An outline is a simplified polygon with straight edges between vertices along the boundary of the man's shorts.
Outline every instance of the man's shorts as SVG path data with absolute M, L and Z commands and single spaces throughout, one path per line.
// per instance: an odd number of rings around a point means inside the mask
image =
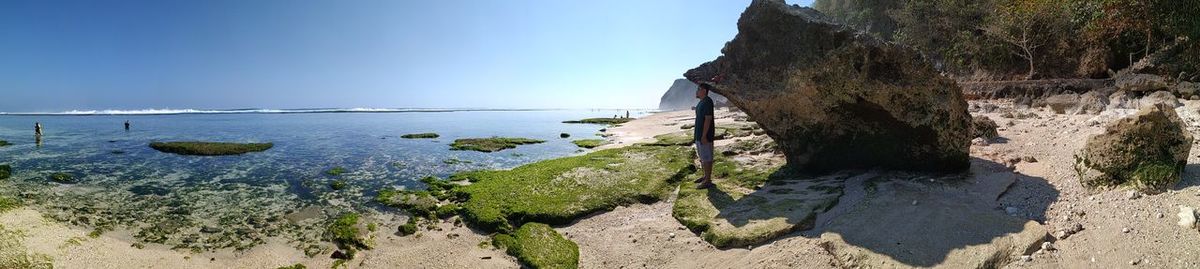
M 695 143 L 698 155 L 701 162 L 713 162 L 713 143 L 703 144 L 699 141 L 695 141 Z

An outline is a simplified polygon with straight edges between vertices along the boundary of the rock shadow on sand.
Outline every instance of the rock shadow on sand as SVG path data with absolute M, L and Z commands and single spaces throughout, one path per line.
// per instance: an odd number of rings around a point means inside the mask
M 770 180 L 761 188 L 749 191 L 718 182 L 719 187 L 706 190 L 681 190 L 674 214 L 676 218 L 716 247 L 727 248 L 762 244 L 799 235 L 824 241 L 821 245 L 844 264 L 869 264 L 887 267 L 923 267 L 938 266 L 988 268 L 1001 266 L 1022 255 L 1035 250 L 1048 236 L 1046 229 L 1035 220 L 1043 219 L 1050 204 L 1057 200 L 1059 192 L 1044 179 L 1015 173 L 1001 164 L 972 157 L 970 173 L 938 174 L 880 171 L 845 171 L 823 176 L 805 176 L 781 169 L 772 173 Z

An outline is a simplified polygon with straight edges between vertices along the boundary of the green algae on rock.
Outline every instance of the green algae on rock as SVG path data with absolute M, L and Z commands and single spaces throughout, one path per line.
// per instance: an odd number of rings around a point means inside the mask
M 602 124 L 613 125 L 626 123 L 633 120 L 633 118 L 621 118 L 590 118 L 579 120 L 575 120 L 563 121 L 563 123 L 574 124 Z
M 150 143 L 150 147 L 161 152 L 172 153 L 183 155 L 213 156 L 232 155 L 238 155 L 253 152 L 259 152 L 267 150 L 274 146 L 272 143 L 239 143 L 217 142 L 181 141 L 179 142 L 154 142 Z
M 506 252 L 531 268 L 545 268 L 549 269 L 566 268 L 578 268 L 579 251 L 577 244 L 564 238 L 549 226 L 545 224 L 531 222 L 523 225 L 512 234 L 500 234 L 495 236 L 494 244 L 507 250 Z
M 525 165 L 510 170 L 466 172 L 454 175 L 452 179 L 466 179 L 475 183 L 454 188 L 455 197 L 463 200 L 461 213 L 465 220 L 485 230 L 492 231 L 508 231 L 526 222 L 538 222 L 552 224 L 563 224 L 590 213 L 609 210 L 617 206 L 640 202 L 646 203 L 664 199 L 670 194 L 676 183 L 696 169 L 692 163 L 693 151 L 685 147 L 635 145 L 621 148 L 602 150 L 579 156 L 548 160 Z
M 401 136 L 401 138 L 410 139 L 429 139 L 436 138 L 440 137 L 440 135 L 436 133 L 416 133 L 412 134 L 406 134 Z
M 66 184 L 73 184 L 78 182 L 74 175 L 68 173 L 60 172 L 55 172 L 48 176 L 49 179 L 55 182 Z
M 352 258 L 355 251 L 360 249 L 367 250 L 373 248 L 374 244 L 369 236 L 369 232 L 361 221 L 359 213 L 346 213 L 335 219 L 333 223 L 328 226 L 326 233 L 326 237 L 331 241 L 338 245 L 339 248 L 347 252 L 347 256 Z
M 451 150 L 470 150 L 482 152 L 494 152 L 506 149 L 515 148 L 520 145 L 544 143 L 546 141 L 526 138 L 496 137 L 492 137 L 490 138 L 478 138 L 456 139 L 451 145 Z
M 20 201 L 14 198 L 2 196 L 0 196 L 0 213 L 8 212 L 7 211 L 18 207 L 22 205 Z
M 657 141 L 647 144 L 654 146 L 689 146 L 693 144 L 695 140 L 690 132 L 677 132 L 673 133 L 658 135 L 653 137 Z
M 0 179 L 6 179 L 10 177 L 11 175 L 12 169 L 10 165 L 4 164 L 6 165 L 0 165 Z
M 0 140 L 0 147 L 12 145 L 12 144 L 7 141 L 3 140 Z
M 726 164 L 733 160 L 718 161 L 713 174 L 716 187 L 706 189 L 680 188 L 679 195 L 672 209 L 672 217 L 713 245 L 721 248 L 746 246 L 763 243 L 782 235 L 812 227 L 816 214 L 831 208 L 842 194 L 842 185 L 846 176 L 838 174 L 814 178 L 803 176 L 786 167 L 757 168 Z
M 1082 151 L 1075 156 L 1076 161 L 1075 168 L 1082 184 L 1089 187 L 1113 187 L 1123 185 L 1147 192 L 1157 193 L 1173 186 L 1181 180 L 1181 173 L 1186 163 L 1193 139 L 1186 126 L 1170 105 L 1157 104 L 1144 108 L 1135 115 L 1118 120 L 1110 124 L 1104 133 L 1090 137 Z
M 325 171 L 325 174 L 332 176 L 338 176 L 346 172 L 347 172 L 347 170 L 341 166 L 337 166 Z
M 606 142 L 604 139 L 583 139 L 579 140 L 575 140 L 571 142 L 579 147 L 591 149 L 592 148 L 598 147 L 602 145 Z

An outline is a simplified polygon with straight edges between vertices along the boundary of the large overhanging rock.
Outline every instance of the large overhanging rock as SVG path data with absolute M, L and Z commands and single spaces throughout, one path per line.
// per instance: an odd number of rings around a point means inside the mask
M 965 169 L 968 165 L 970 118 L 960 89 L 955 82 L 942 76 L 916 51 L 896 44 L 881 41 L 871 36 L 837 24 L 813 9 L 787 5 L 782 0 L 754 0 L 738 21 L 739 34 L 722 49 L 723 55 L 684 74 L 692 81 L 706 81 L 719 75 L 723 77 L 714 88 L 748 114 L 778 143 L 792 165 L 805 170 L 821 172 L 841 169 L 877 167 L 906 170 L 953 171 Z

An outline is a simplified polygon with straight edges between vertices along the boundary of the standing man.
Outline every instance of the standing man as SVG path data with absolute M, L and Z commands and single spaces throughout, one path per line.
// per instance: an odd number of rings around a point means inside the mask
M 713 146 L 715 130 L 714 113 L 714 105 L 712 99 L 708 96 L 708 92 L 714 87 L 708 82 L 701 82 L 696 92 L 696 98 L 700 99 L 695 109 L 694 139 L 699 159 L 702 165 L 704 176 L 696 180 L 697 188 L 702 189 L 713 187 L 711 175 L 713 164 Z
M 129 131 L 131 126 L 129 125 L 131 125 L 129 121 L 127 119 L 124 123 L 124 129 L 127 131 Z

